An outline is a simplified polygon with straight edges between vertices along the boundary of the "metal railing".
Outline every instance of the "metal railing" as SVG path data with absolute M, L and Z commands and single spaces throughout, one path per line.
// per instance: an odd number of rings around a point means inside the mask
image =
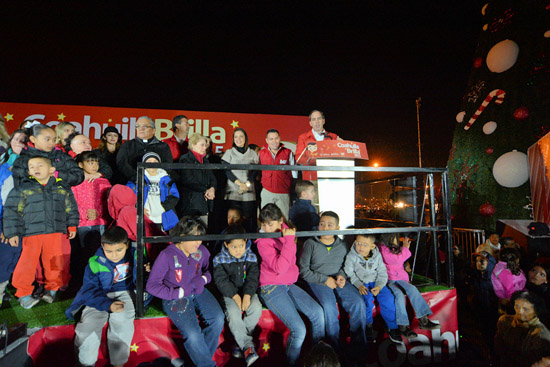
M 342 171 L 365 172 L 385 172 L 427 174 L 427 181 L 428 206 L 430 213 L 430 225 L 423 225 L 422 220 L 414 226 L 391 228 L 376 228 L 352 229 L 333 231 L 308 231 L 296 232 L 296 237 L 307 237 L 323 235 L 348 235 L 389 233 L 432 232 L 431 243 L 433 252 L 434 278 L 435 284 L 441 284 L 440 267 L 437 249 L 437 234 L 441 232 L 446 234 L 446 244 L 449 260 L 447 269 L 449 282 L 447 286 L 454 287 L 454 270 L 452 256 L 452 235 L 448 177 L 448 170 L 444 168 L 375 167 L 346 167 L 334 166 L 320 167 L 288 165 L 262 165 L 236 164 L 229 166 L 225 164 L 195 164 L 173 163 L 137 163 L 137 202 L 141 204 L 137 206 L 137 273 L 136 286 L 137 290 L 136 305 L 136 317 L 144 317 L 143 293 L 144 289 L 144 268 L 143 255 L 145 243 L 161 243 L 196 240 L 209 241 L 236 239 L 245 237 L 250 239 L 282 237 L 282 233 L 252 233 L 232 235 L 222 234 L 210 234 L 199 236 L 156 236 L 146 237 L 144 229 L 144 173 L 146 168 L 161 168 L 171 170 L 229 170 L 308 171 Z M 441 174 L 441 186 L 443 219 L 441 225 L 436 224 L 435 198 L 434 191 L 434 174 Z
M 477 246 L 485 242 L 485 231 L 478 229 L 453 228 L 452 234 L 453 242 L 455 245 L 459 247 L 460 251 L 464 254 L 464 258 L 469 259 L 471 258 L 472 253 L 474 253 Z

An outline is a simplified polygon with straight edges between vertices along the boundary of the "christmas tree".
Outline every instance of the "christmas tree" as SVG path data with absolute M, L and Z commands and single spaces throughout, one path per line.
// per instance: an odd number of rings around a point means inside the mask
M 494 229 L 497 219 L 530 219 L 531 210 L 524 208 L 530 204 L 529 168 L 526 154 L 529 147 L 550 131 L 550 1 L 506 1 L 496 0 L 484 5 L 481 10 L 484 22 L 474 57 L 472 70 L 459 112 L 448 163 L 453 223 L 455 227 Z

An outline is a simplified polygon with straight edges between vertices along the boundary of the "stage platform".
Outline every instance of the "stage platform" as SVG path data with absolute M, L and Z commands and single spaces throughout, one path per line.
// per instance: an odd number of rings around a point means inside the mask
M 427 331 L 419 329 L 417 321 L 413 320 L 411 327 L 420 335 L 410 342 L 397 347 L 390 342 L 384 332 L 383 323 L 380 317 L 375 317 L 375 326 L 378 332 L 377 343 L 369 346 L 366 355 L 369 367 L 384 366 L 426 365 L 443 362 L 454 358 L 458 350 L 458 335 L 456 290 L 438 286 L 422 288 L 424 297 L 434 312 L 432 319 L 441 323 L 441 330 Z M 63 315 L 54 314 L 71 303 L 69 299 L 49 305 L 41 303 L 30 310 L 24 310 L 17 306 L 0 310 L 0 319 L 9 313 L 21 316 L 23 320 L 17 318 L 17 322 L 23 322 L 26 317 L 30 327 L 36 327 L 35 323 L 40 319 L 57 320 L 56 326 L 45 326 L 30 336 L 28 343 L 28 354 L 32 359 L 35 366 L 73 366 L 76 362 L 73 352 L 74 324 L 65 319 Z M 135 320 L 135 333 L 129 362 L 126 366 L 162 366 L 177 365 L 187 358 L 179 332 L 170 321 L 157 307 L 152 306 L 144 319 Z M 284 346 L 288 335 L 288 330 L 281 321 L 265 308 L 256 331 L 255 339 L 260 359 L 255 365 L 268 367 L 284 366 L 285 362 Z M 231 358 L 230 353 L 234 343 L 227 326 L 220 337 L 219 347 L 214 357 L 217 365 L 230 367 L 235 366 L 245 366 L 244 361 Z M 107 352 L 106 347 L 100 350 L 97 366 L 109 366 L 106 358 Z M 341 321 L 343 338 L 347 338 L 347 321 L 344 316 Z M 411 320 L 413 314 L 410 308 Z M 191 365 L 187 360 L 185 365 Z

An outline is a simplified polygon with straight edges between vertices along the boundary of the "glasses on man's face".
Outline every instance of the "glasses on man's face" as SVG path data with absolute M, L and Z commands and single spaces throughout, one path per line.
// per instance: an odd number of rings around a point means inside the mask
M 148 129 L 153 127 L 149 125 L 148 125 L 136 125 L 135 128 L 138 129 Z

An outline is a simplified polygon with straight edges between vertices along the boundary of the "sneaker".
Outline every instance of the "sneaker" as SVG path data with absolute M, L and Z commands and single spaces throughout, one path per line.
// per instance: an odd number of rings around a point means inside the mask
M 427 330 L 431 330 L 440 329 L 440 324 L 437 324 L 428 319 L 428 317 L 426 316 L 424 316 L 419 319 L 418 319 L 420 326 L 421 329 Z
M 245 356 L 242 351 L 239 347 L 238 345 L 235 345 L 232 352 L 232 355 L 234 358 L 241 359 L 245 358 Z
M 403 344 L 403 341 L 401 337 L 401 334 L 398 329 L 391 329 L 388 331 L 389 339 L 395 344 Z
M 19 302 L 21 306 L 25 309 L 30 309 L 39 302 L 39 299 L 35 298 L 30 295 L 29 295 L 27 296 L 26 296 L 19 298 Z
M 256 362 L 259 358 L 258 354 L 256 353 L 254 347 L 250 347 L 244 351 L 244 354 L 247 367 L 251 366 L 254 362 Z
M 419 335 L 413 331 L 406 325 L 399 325 L 398 328 L 399 331 L 406 339 L 415 338 Z
M 44 294 L 42 295 L 41 299 L 50 304 L 54 302 L 55 301 L 56 293 L 57 293 L 56 291 L 46 290 Z
M 375 332 L 372 324 L 368 324 L 366 325 L 365 334 L 367 341 L 368 342 L 372 343 L 375 342 L 376 338 Z
M 45 292 L 44 284 L 40 284 L 36 286 L 32 294 L 32 295 L 34 298 L 39 299 L 42 297 Z

